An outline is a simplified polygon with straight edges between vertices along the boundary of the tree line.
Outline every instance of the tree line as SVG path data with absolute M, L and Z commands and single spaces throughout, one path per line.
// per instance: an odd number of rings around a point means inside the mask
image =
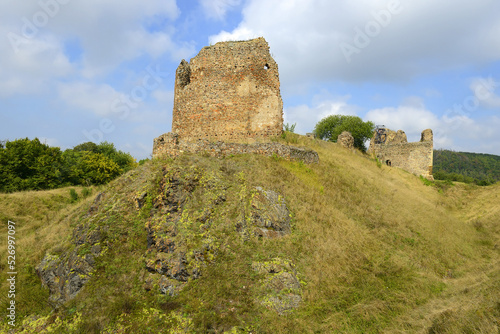
M 12 192 L 26 190 L 42 190 L 74 185 L 97 185 L 106 183 L 136 166 L 135 159 L 129 154 L 116 149 L 112 143 L 104 142 L 98 144 L 87 142 L 63 151 L 58 147 L 51 147 L 36 138 L 32 140 L 26 138 L 0 142 L 0 192 Z
M 469 183 L 474 183 L 480 185 L 489 185 L 500 181 L 500 156 L 488 154 L 460 152 L 456 152 L 449 150 L 434 150 L 433 177 L 438 180 L 445 180 Z

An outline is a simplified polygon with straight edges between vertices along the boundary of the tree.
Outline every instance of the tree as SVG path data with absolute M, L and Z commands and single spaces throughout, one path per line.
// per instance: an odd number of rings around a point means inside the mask
M 81 158 L 78 162 L 75 172 L 80 178 L 82 183 L 87 185 L 96 184 L 103 184 L 112 180 L 118 176 L 123 172 L 117 164 L 111 159 L 101 153 L 94 153 L 87 151 L 83 151 Z
M 130 154 L 116 149 L 113 143 L 105 141 L 98 144 L 91 142 L 86 142 L 78 145 L 73 148 L 73 151 L 78 152 L 85 152 L 100 153 L 112 160 L 118 165 L 123 172 L 126 172 L 137 166 L 134 158 Z
M 316 125 L 314 131 L 315 136 L 318 138 L 331 141 L 336 142 L 338 137 L 343 131 L 347 131 L 351 133 L 354 139 L 354 146 L 364 152 L 366 151 L 365 142 L 371 137 L 375 127 L 373 122 L 369 121 L 363 123 L 362 119 L 356 116 L 340 115 L 332 115 L 322 119 Z
M 61 163 L 61 152 L 59 148 L 55 147 L 50 147 L 46 144 L 41 143 L 37 138 L 31 140 L 27 138 L 4 142 L 6 146 L 0 149 L 0 191 L 9 192 L 24 190 L 34 190 L 55 188 L 61 185 L 61 177 L 60 173 Z

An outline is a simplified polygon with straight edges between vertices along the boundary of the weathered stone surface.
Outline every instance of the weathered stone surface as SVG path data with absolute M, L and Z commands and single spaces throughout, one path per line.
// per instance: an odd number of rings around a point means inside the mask
M 315 151 L 296 147 L 275 142 L 247 144 L 243 143 L 233 143 L 217 141 L 218 142 L 211 142 L 207 140 L 199 140 L 192 142 L 181 140 L 177 134 L 171 133 L 167 133 L 155 139 L 153 149 L 153 158 L 164 156 L 171 157 L 176 157 L 184 153 L 201 153 L 219 157 L 242 154 L 248 154 L 250 153 L 271 156 L 275 155 L 290 160 L 295 160 L 302 161 L 306 163 L 319 163 L 319 155 Z
M 257 191 L 251 202 L 252 210 L 251 218 L 256 228 L 256 234 L 265 237 L 280 237 L 291 233 L 290 219 L 290 212 L 287 207 L 284 198 L 276 192 L 262 189 L 261 187 L 256 187 Z
M 275 310 L 278 314 L 282 315 L 287 313 L 300 306 L 301 298 L 300 292 L 301 286 L 294 266 L 292 261 L 276 258 L 271 261 L 263 262 L 252 262 L 252 269 L 259 274 L 265 276 L 262 280 L 264 295 L 260 300 L 261 303 L 270 308 Z
M 433 140 L 433 133 L 431 129 L 427 129 L 423 131 L 421 135 L 421 142 L 425 142 L 428 141 L 432 142 Z
M 407 142 L 406 134 L 402 131 L 395 132 L 388 129 L 382 128 L 375 132 L 372 138 L 368 152 L 375 155 L 383 163 L 389 166 L 401 168 L 416 175 L 420 175 L 432 180 L 433 152 L 433 139 L 432 130 L 428 129 L 423 131 L 420 142 Z
M 188 63 L 183 59 L 176 72 L 172 132 L 155 138 L 153 148 L 153 158 L 162 157 L 176 157 L 184 153 L 201 153 L 219 157 L 230 155 L 250 153 L 270 156 L 275 155 L 288 159 L 301 160 L 307 163 L 319 163 L 319 158 L 316 152 L 277 143 L 256 143 L 256 139 L 261 142 L 281 134 L 283 130 L 283 104 L 280 93 L 278 66 L 269 53 L 269 46 L 263 37 L 246 41 L 217 43 L 213 46 L 203 48 L 197 56 Z
M 268 42 L 262 37 L 246 41 L 230 42 L 221 42 L 204 48 L 188 63 L 183 59 L 176 72 L 172 130 L 185 140 L 192 141 L 199 139 L 232 141 L 250 138 L 274 136 L 281 134 L 283 126 L 283 103 L 281 98 L 278 66 L 270 54 Z
M 255 235 L 259 237 L 270 238 L 282 237 L 291 233 L 291 225 L 290 227 L 291 215 L 287 207 L 284 199 L 281 195 L 273 191 L 265 190 L 260 187 L 256 187 L 255 192 L 252 196 L 250 211 L 246 217 L 242 216 L 236 226 L 237 231 L 247 236 L 251 234 Z
M 89 217 L 95 214 L 97 211 L 102 200 L 104 199 L 105 193 L 101 192 L 96 196 L 96 197 L 93 202 L 88 211 L 85 217 Z
M 50 294 L 49 300 L 57 307 L 74 298 L 89 279 L 94 271 L 95 259 L 101 255 L 103 251 L 102 243 L 106 230 L 102 227 L 98 227 L 90 223 L 94 218 L 93 216 L 99 211 L 100 205 L 105 197 L 105 193 L 99 193 L 93 202 L 84 218 L 92 217 L 89 221 L 85 221 L 74 228 L 72 241 L 75 247 L 59 255 L 47 253 L 41 262 L 36 268 L 36 272 L 44 286 L 48 287 Z
M 212 239 L 208 236 L 211 224 L 213 210 L 225 201 L 224 188 L 215 179 L 203 178 L 202 171 L 195 171 L 188 173 L 181 169 L 172 169 L 164 168 L 163 177 L 160 183 L 159 195 L 152 200 L 155 213 L 151 215 L 146 225 L 148 249 L 145 255 L 145 268 L 154 276 L 148 276 L 144 284 L 145 289 L 152 290 L 151 285 L 153 281 L 160 286 L 160 292 L 171 294 L 183 288 L 182 284 L 190 279 L 196 279 L 201 276 L 202 268 L 215 258 L 217 250 Z M 192 218 L 187 210 L 186 206 L 197 190 L 200 197 L 207 200 L 204 211 Z M 191 239 L 201 239 L 197 246 L 192 245 L 196 243 Z M 159 277 L 165 277 L 162 281 Z M 217 194 L 209 193 L 211 191 Z
M 339 135 L 337 139 L 337 143 L 346 148 L 350 149 L 354 148 L 354 138 L 350 132 L 346 131 L 344 131 Z

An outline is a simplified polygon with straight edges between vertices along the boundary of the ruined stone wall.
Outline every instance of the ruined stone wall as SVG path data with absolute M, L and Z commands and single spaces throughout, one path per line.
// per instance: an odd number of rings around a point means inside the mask
M 233 42 L 221 42 L 203 49 L 188 63 L 183 60 L 179 66 L 176 73 L 172 131 L 185 141 L 201 139 L 224 141 L 244 141 L 250 138 L 274 136 L 281 134 L 283 126 L 283 104 L 280 93 L 280 85 L 277 64 L 269 53 L 269 46 L 263 37 L 247 41 Z
M 164 157 L 176 157 L 184 153 L 207 154 L 211 156 L 220 157 L 250 153 L 268 156 L 276 156 L 284 158 L 288 160 L 295 160 L 302 161 L 306 163 L 319 163 L 319 158 L 318 153 L 312 150 L 300 148 L 275 142 L 255 143 L 251 144 L 245 143 L 234 143 L 218 141 L 213 142 L 208 140 L 202 139 L 194 141 L 188 141 L 184 140 L 174 133 L 167 133 L 154 139 L 153 154 L 153 158 Z
M 432 175 L 433 157 L 433 139 L 432 130 L 428 129 L 422 132 L 421 142 L 406 142 L 406 136 L 402 130 L 398 131 L 398 136 L 390 136 L 394 132 L 390 130 L 387 131 L 388 134 L 386 142 L 378 144 L 372 144 L 375 140 L 375 134 L 371 141 L 369 153 L 373 154 L 383 163 L 393 167 L 398 167 L 403 169 L 416 175 L 421 175 L 429 179 L 433 179 Z

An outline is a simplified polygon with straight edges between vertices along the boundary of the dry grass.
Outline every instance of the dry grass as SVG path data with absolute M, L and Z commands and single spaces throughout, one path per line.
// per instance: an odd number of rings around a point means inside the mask
M 46 191 L 32 191 L 9 194 L 0 194 L 0 210 L 1 220 L 0 233 L 2 237 L 0 241 L 0 276 L 3 283 L 7 270 L 7 224 L 9 220 L 15 222 L 16 230 L 15 236 L 16 240 L 16 270 L 18 274 L 16 285 L 16 305 L 18 310 L 17 315 L 21 317 L 29 312 L 37 311 L 42 314 L 49 311 L 47 300 L 48 295 L 46 290 L 41 287 L 40 282 L 35 272 L 35 268 L 40 262 L 49 249 L 64 250 L 69 244 L 69 239 L 72 234 L 72 225 L 77 219 L 76 215 L 78 207 L 87 205 L 92 198 L 83 199 L 73 204 L 68 190 L 76 189 L 79 194 L 83 188 L 73 187 Z M 2 285 L 0 291 L 2 310 L 8 301 L 7 296 L 7 285 Z
M 349 151 L 338 145 L 291 134 L 277 140 L 311 148 L 319 152 L 321 164 L 313 165 L 254 155 L 218 159 L 199 156 L 186 156 L 164 164 L 186 168 L 194 166 L 202 170 L 222 172 L 229 187 L 227 191 L 227 222 L 233 221 L 239 186 L 238 175 L 243 175 L 248 188 L 260 186 L 283 194 L 293 214 L 293 235 L 277 240 L 258 240 L 242 241 L 235 233 L 225 235 L 227 247 L 200 280 L 190 283 L 177 299 L 160 300 L 143 292 L 140 279 L 142 246 L 137 242 L 146 238 L 140 230 L 119 236 L 119 244 L 101 264 L 94 280 L 71 306 L 83 310 L 88 308 L 86 328 L 104 328 L 123 312 L 133 324 L 143 307 L 154 307 L 168 314 L 173 311 L 188 314 L 198 332 L 227 330 L 238 324 L 262 333 L 498 333 L 500 310 L 498 299 L 500 289 L 499 252 L 500 185 L 482 188 L 459 184 L 448 187 L 437 187 L 425 184 L 418 178 L 400 169 L 381 166 L 358 151 Z M 16 219 L 27 226 L 18 232 L 24 239 L 18 248 L 26 248 L 24 255 L 34 266 L 46 250 L 65 240 L 70 232 L 70 223 L 78 212 L 76 206 L 65 203 L 64 196 L 68 189 L 42 193 L 0 195 L 1 218 Z M 290 259 L 296 264 L 303 287 L 303 305 L 291 315 L 281 317 L 253 301 L 259 284 L 249 268 L 252 261 L 270 259 L 275 257 Z M 108 191 L 116 194 L 117 203 L 125 203 L 127 198 L 151 181 L 149 165 L 112 183 Z M 124 205 L 121 220 L 112 221 L 118 228 L 125 229 L 142 222 L 130 211 L 130 206 Z M 15 196 L 26 197 L 26 203 L 17 207 Z M 235 305 L 233 313 L 227 313 L 228 304 Z M 40 196 L 50 198 L 44 206 Z M 55 206 L 57 195 L 63 205 Z M 3 242 L 0 251 L 6 253 Z M 28 202 L 40 203 L 30 207 Z

